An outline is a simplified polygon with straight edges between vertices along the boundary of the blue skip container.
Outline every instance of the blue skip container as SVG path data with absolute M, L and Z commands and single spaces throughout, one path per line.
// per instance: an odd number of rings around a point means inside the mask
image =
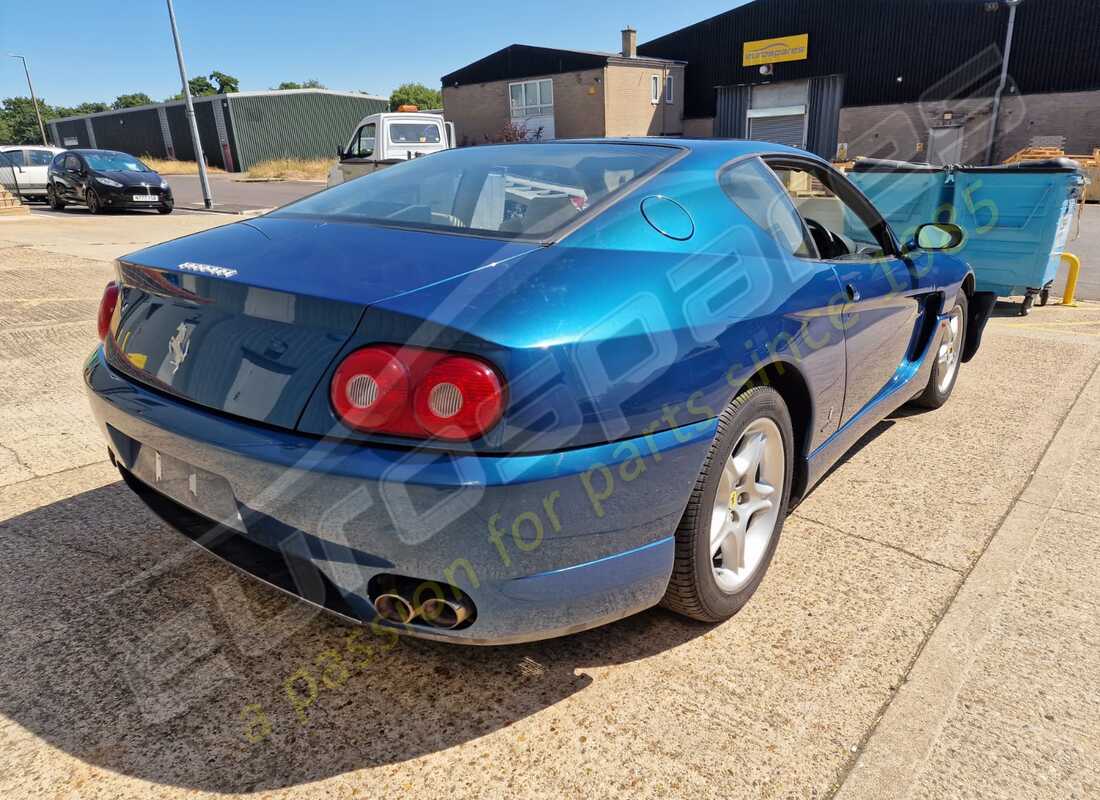
M 867 195 L 903 242 L 911 240 L 919 226 L 927 223 L 953 221 L 953 212 L 947 168 L 932 165 L 873 159 L 862 159 L 856 162 L 847 177 Z
M 1026 314 L 1038 293 L 1044 305 L 1069 236 L 1084 177 L 1075 161 L 1060 159 L 983 167 L 961 166 L 944 167 L 873 160 L 857 161 L 849 177 L 872 200 L 898 234 L 907 242 L 918 225 L 931 221 L 955 222 L 966 232 L 966 240 L 956 254 L 968 262 L 976 274 L 976 291 L 993 293 L 1000 297 L 1024 296 L 1021 312 Z

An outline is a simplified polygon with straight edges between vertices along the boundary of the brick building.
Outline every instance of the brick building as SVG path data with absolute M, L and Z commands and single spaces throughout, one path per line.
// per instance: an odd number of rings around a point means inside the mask
M 555 49 L 513 44 L 441 78 L 445 117 L 454 123 L 459 144 L 480 144 L 505 138 L 507 127 L 541 139 L 642 135 L 678 135 L 682 134 L 684 64 L 678 60 L 637 56 L 635 31 L 623 30 L 623 49 L 619 54 Z

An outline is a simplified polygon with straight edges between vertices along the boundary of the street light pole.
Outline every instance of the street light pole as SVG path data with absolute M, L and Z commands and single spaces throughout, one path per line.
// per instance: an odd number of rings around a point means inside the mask
M 1002 96 L 1007 83 L 1009 63 L 1014 33 L 1015 19 L 1017 7 L 1023 0 L 1004 0 L 1005 4 L 1009 6 L 1009 13 L 1001 74 L 993 99 L 991 114 L 990 134 L 987 148 L 986 159 L 987 165 L 992 162 L 996 140 Z
M 188 121 L 196 157 L 205 208 L 210 209 L 213 204 L 205 162 L 198 130 L 186 71 L 181 43 L 177 27 L 172 0 L 167 0 L 167 6 L 177 57 Z
M 20 59 L 23 63 L 29 90 L 34 107 L 41 136 L 43 145 L 49 145 L 46 135 L 42 118 L 33 86 L 26 59 L 23 55 L 9 54 L 11 57 Z

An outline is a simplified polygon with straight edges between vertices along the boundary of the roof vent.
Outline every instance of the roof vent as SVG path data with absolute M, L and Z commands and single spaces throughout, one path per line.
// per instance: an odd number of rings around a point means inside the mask
M 623 57 L 630 58 L 635 58 L 637 55 L 637 33 L 632 27 L 628 26 L 621 31 L 622 39 L 622 49 L 621 53 Z

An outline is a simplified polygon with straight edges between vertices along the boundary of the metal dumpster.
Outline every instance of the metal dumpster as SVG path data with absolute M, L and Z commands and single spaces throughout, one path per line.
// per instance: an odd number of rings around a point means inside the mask
M 848 173 L 849 179 L 869 197 L 903 242 L 911 240 L 920 225 L 938 221 L 946 222 L 953 221 L 950 187 L 947 183 L 948 168 L 939 166 L 878 159 L 859 159 Z
M 1026 315 L 1037 293 L 1045 303 L 1066 245 L 1085 178 L 1075 161 L 1059 159 L 986 167 L 959 166 L 953 169 L 955 222 L 964 229 L 968 237 L 958 254 L 970 263 L 975 272 L 978 290 L 993 292 L 1000 296 L 1025 296 L 1021 312 Z
M 868 159 L 855 162 L 848 176 L 868 196 L 903 240 L 908 241 L 920 224 L 936 221 L 954 222 L 964 229 L 967 238 L 956 254 L 968 262 L 975 273 L 978 292 L 991 292 L 999 296 L 1024 296 L 1021 313 L 1027 314 L 1037 294 L 1044 305 L 1068 238 L 1085 178 L 1076 162 L 1063 158 L 984 167 L 962 166 L 938 167 L 928 165 Z

